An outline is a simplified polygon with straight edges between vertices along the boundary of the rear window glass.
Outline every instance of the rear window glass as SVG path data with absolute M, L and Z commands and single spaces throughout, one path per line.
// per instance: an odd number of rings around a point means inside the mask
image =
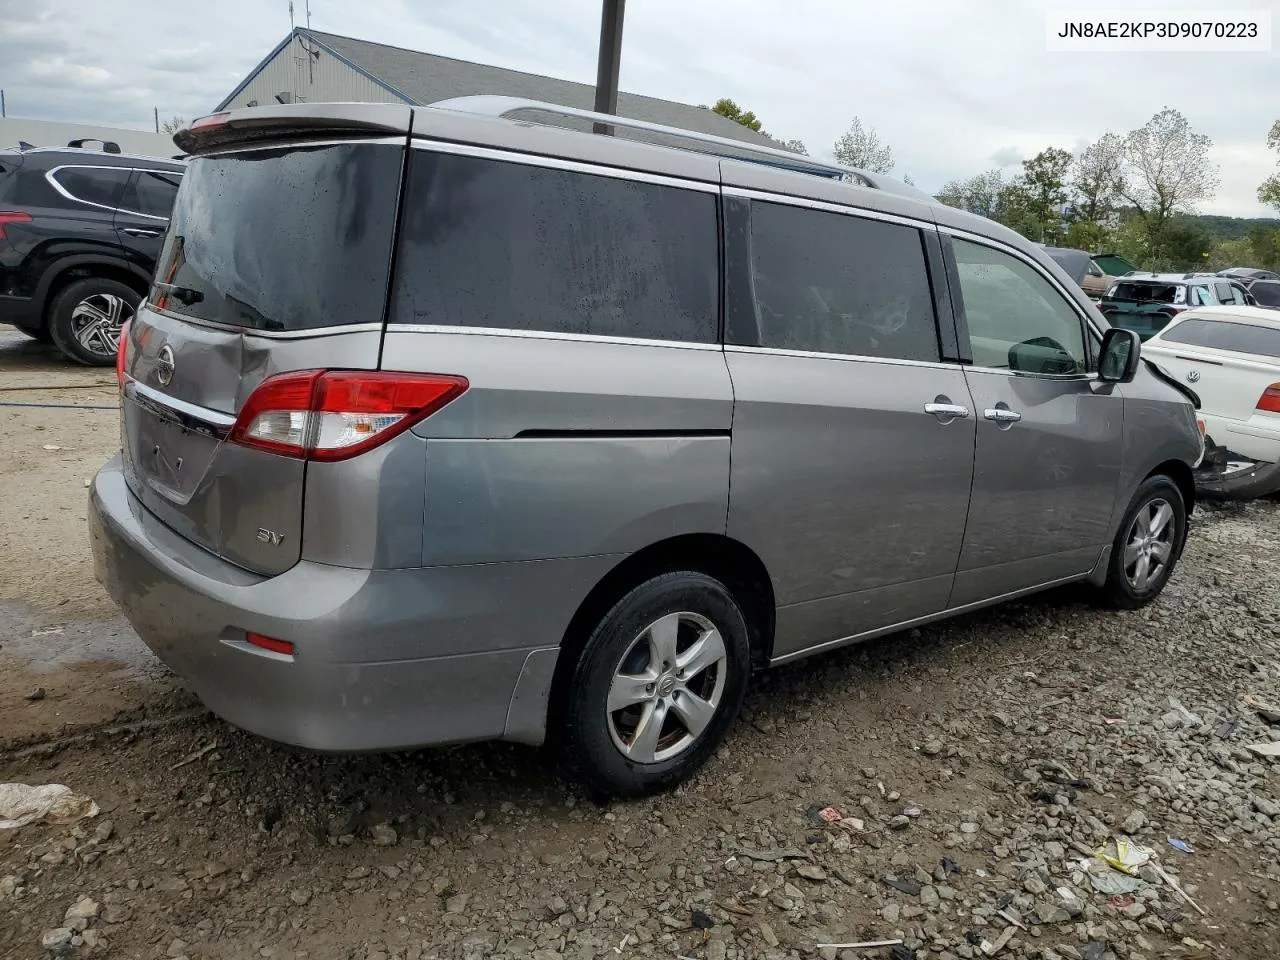
M 1188 319 L 1165 330 L 1161 335 L 1161 341 L 1255 355 L 1280 358 L 1280 327 L 1274 328 L 1206 319 Z
M 1186 304 L 1187 287 L 1179 284 L 1121 281 L 1114 285 L 1108 295 L 1111 299 L 1174 304 Z
M 403 148 L 391 145 L 346 144 L 334 146 L 284 148 L 193 159 L 183 177 L 157 270 L 151 301 L 163 310 L 206 321 L 276 331 L 287 331 L 382 321 Z
M 1250 294 L 1254 297 L 1259 305 L 1272 306 L 1280 306 L 1280 282 L 1268 282 L 1260 281 L 1254 283 L 1249 289 Z
M 63 167 L 50 175 L 66 195 L 77 201 L 108 208 L 116 208 L 132 171 L 126 168 Z
M 731 321 L 731 342 L 754 346 L 880 358 L 938 361 L 940 356 L 935 316 L 922 239 L 916 228 L 848 215 L 771 203 L 751 203 L 751 275 L 755 317 L 734 316 Z
M 123 210 L 143 214 L 147 216 L 168 219 L 181 181 L 181 174 L 174 172 L 155 170 L 138 170 L 136 176 L 129 184 L 120 202 L 120 206 Z
M 717 225 L 714 195 L 704 192 L 502 161 L 418 151 L 412 155 L 391 317 L 393 322 L 508 329 L 710 343 L 717 339 Z

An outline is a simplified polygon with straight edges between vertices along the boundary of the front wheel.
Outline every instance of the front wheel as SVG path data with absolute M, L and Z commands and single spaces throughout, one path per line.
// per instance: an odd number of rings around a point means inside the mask
M 60 292 L 50 307 L 48 328 L 53 341 L 67 357 L 83 364 L 97 366 L 111 366 L 115 364 L 117 346 L 123 324 L 132 318 L 141 299 L 137 292 L 121 282 L 106 278 L 90 277 L 73 282 Z
M 1177 485 L 1166 476 L 1155 476 L 1144 481 L 1135 494 L 1121 524 L 1112 548 L 1103 594 L 1112 605 L 1121 609 L 1134 609 L 1144 606 L 1159 596 L 1170 578 L 1185 544 L 1187 521 L 1185 502 Z
M 569 771 L 598 795 L 632 797 L 669 789 L 691 775 L 715 751 L 739 709 L 750 673 L 750 651 L 745 617 L 729 590 L 719 581 L 700 573 L 685 571 L 660 575 L 634 588 L 603 617 L 592 632 L 564 690 L 568 698 L 560 745 Z

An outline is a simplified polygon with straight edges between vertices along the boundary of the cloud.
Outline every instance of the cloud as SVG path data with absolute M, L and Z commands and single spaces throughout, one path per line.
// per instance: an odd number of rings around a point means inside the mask
M 1003 147 L 992 154 L 989 159 L 994 166 L 1001 168 L 1020 164 L 1024 157 L 1023 153 L 1018 149 L 1014 147 Z
M 1267 213 L 1255 199 L 1256 185 L 1276 167 L 1264 137 L 1277 116 L 1273 91 L 1280 90 L 1280 58 L 1273 54 L 1047 53 L 1042 0 L 899 0 L 887 5 L 832 3 L 826 0 L 648 0 L 627 5 L 621 83 L 626 91 L 699 104 L 727 95 L 757 114 L 771 134 L 802 139 L 814 154 L 829 156 L 833 142 L 857 115 L 893 147 L 901 170 L 927 190 L 1054 146 L 1077 150 L 1110 130 L 1123 133 L 1144 123 L 1166 103 L 1184 112 L 1195 129 L 1213 138 L 1223 186 L 1206 212 L 1256 216 Z M 289 25 L 285 3 L 227 0 L 175 9 L 163 0 L 0 0 L 0 75 L 12 115 L 149 128 L 153 113 L 194 117 L 210 110 L 286 35 Z M 311 0 L 312 25 L 321 30 L 590 83 L 594 80 L 601 0 L 563 0 L 535 5 L 522 0 L 379 0 Z M 1204 0 L 1126 0 L 1125 8 L 1193 7 Z M 1097 9 L 1097 0 L 1055 0 L 1054 7 Z M 301 25 L 306 5 L 297 0 L 294 13 Z

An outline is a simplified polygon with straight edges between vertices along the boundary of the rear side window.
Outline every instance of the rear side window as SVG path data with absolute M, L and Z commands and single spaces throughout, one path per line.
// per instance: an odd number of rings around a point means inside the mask
M 1275 328 L 1213 320 L 1193 318 L 1185 320 L 1165 330 L 1160 336 L 1161 341 L 1275 358 L 1280 358 L 1280 327 Z
M 1260 281 L 1254 283 L 1249 289 L 1250 294 L 1254 297 L 1259 305 L 1272 306 L 1280 306 L 1280 282 L 1272 282 Z
M 117 207 L 132 171 L 127 169 L 84 167 L 71 166 L 61 168 L 51 173 L 50 177 L 65 195 L 76 201 L 110 209 Z
M 1173 304 L 1186 304 L 1187 288 L 1179 284 L 1121 281 L 1113 286 L 1107 297 L 1114 299 L 1141 302 L 1151 302 Z
M 707 343 L 717 341 L 718 244 L 715 199 L 711 193 L 515 163 L 415 150 L 411 162 L 393 298 L 392 322 L 508 329 Z
M 922 236 L 916 228 L 843 214 L 767 202 L 750 203 L 750 276 L 752 297 L 737 297 L 729 328 L 729 342 L 752 346 L 879 358 L 936 361 L 940 359 L 936 321 Z
M 299 330 L 382 321 L 404 147 L 354 143 L 335 146 L 281 148 L 193 159 L 184 175 L 157 269 L 151 300 L 158 308 L 200 320 L 275 331 Z
M 175 172 L 147 170 L 138 170 L 135 178 L 128 184 L 119 205 L 124 210 L 152 217 L 169 219 L 181 180 L 181 175 Z

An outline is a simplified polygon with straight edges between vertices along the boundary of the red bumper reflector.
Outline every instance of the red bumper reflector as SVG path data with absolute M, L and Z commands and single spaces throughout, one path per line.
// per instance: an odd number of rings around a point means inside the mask
M 246 641 L 250 644 L 275 653 L 292 656 L 294 652 L 294 644 L 290 642 L 272 638 L 252 632 L 246 632 Z

